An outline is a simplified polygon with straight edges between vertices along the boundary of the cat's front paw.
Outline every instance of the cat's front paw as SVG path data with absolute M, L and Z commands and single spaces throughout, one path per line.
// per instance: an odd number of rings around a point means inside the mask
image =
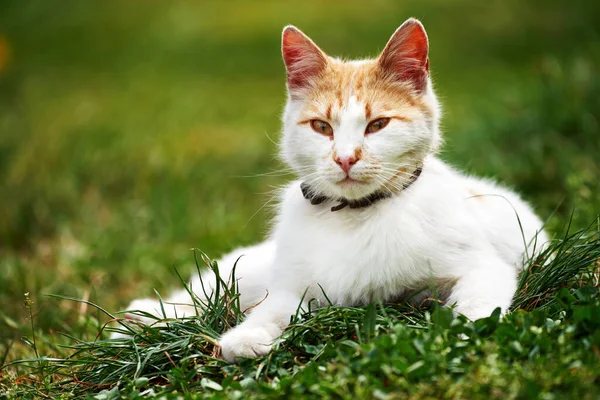
M 254 327 L 244 327 L 243 324 L 225 333 L 222 337 L 219 343 L 221 349 L 222 357 L 227 361 L 232 362 L 236 362 L 243 358 L 254 358 L 268 354 L 272 347 L 272 344 L 275 338 L 266 328 L 253 326 Z
M 457 305 L 454 310 L 455 314 L 460 314 L 464 316 L 471 321 L 475 321 L 482 318 L 486 318 L 491 316 L 494 311 L 498 306 L 491 304 L 486 305 L 475 305 L 465 306 Z M 501 316 L 505 312 L 501 311 Z

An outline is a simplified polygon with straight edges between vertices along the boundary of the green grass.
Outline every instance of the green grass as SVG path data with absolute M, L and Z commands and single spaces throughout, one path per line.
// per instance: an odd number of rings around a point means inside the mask
M 452 310 L 438 307 L 434 301 L 429 308 L 414 309 L 406 305 L 378 305 L 356 308 L 309 304 L 310 309 L 298 311 L 274 350 L 268 356 L 231 365 L 218 358 L 217 342 L 219 334 L 242 319 L 234 277 L 219 277 L 215 295 L 206 300 L 197 300 L 199 316 L 178 320 L 156 320 L 164 325 L 145 326 L 119 318 L 94 305 L 119 326 L 102 329 L 128 334 L 131 338 L 106 340 L 101 335 L 88 342 L 70 336 L 72 344 L 66 346 L 68 358 L 40 357 L 34 337 L 28 342 L 37 357 L 8 364 L 7 397 L 83 398 L 91 393 L 99 393 L 96 398 L 125 398 L 175 396 L 185 395 L 189 398 L 242 398 L 250 395 L 259 398 L 327 396 L 333 398 L 398 398 L 408 395 L 415 398 L 447 396 L 457 398 L 523 398 L 567 395 L 591 399 L 599 396 L 600 292 L 597 286 L 598 262 L 600 258 L 600 225 L 595 224 L 589 228 L 566 235 L 530 262 L 521 279 L 512 315 L 500 319 L 498 309 L 491 317 L 472 322 L 453 317 Z M 217 264 L 202 254 L 203 261 L 219 276 Z
M 597 293 L 598 277 L 588 273 L 598 267 L 597 217 L 600 210 L 600 34 L 600 7 L 591 1 L 443 1 L 303 2 L 299 4 L 234 1 L 226 2 L 90 1 L 6 0 L 0 6 L 0 364 L 42 356 L 64 361 L 17 364 L 0 369 L 0 391 L 42 398 L 45 393 L 95 393 L 116 384 L 124 397 L 154 387 L 154 392 L 203 391 L 197 396 L 248 394 L 260 396 L 328 394 L 332 397 L 381 397 L 398 391 L 397 398 L 594 397 L 598 381 Z M 95 336 L 110 318 L 90 304 L 46 296 L 52 294 L 86 300 L 114 313 L 134 298 L 172 290 L 179 283 L 175 268 L 187 279 L 195 268 L 190 248 L 198 247 L 212 256 L 261 240 L 269 223 L 269 207 L 260 210 L 273 188 L 289 180 L 289 176 L 269 173 L 283 168 L 274 158 L 284 95 L 284 72 L 279 53 L 280 28 L 289 23 L 299 26 L 328 52 L 354 58 L 375 54 L 408 15 L 422 18 L 430 35 L 432 74 L 444 109 L 445 159 L 467 172 L 492 177 L 520 191 L 547 221 L 558 252 L 551 270 L 534 265 L 523 275 L 515 303 L 516 313 L 502 320 L 448 322 L 445 310 L 415 311 L 398 307 L 320 310 L 312 319 L 305 316 L 288 332 L 280 350 L 265 359 L 233 367 L 210 357 L 212 341 L 226 324 L 223 320 L 171 323 L 169 330 L 148 330 L 141 355 L 170 344 L 169 353 L 175 365 L 158 352 L 148 359 L 157 376 L 144 369 L 138 376 L 130 370 L 136 347 L 124 343 L 117 354 L 115 344 Z M 91 386 L 72 384 L 70 373 L 84 374 L 87 360 L 107 360 L 112 352 L 127 361 L 127 368 L 109 376 L 90 363 Z M 488 327 L 463 342 L 454 333 L 476 330 L 478 325 Z M 576 273 L 581 280 L 566 279 Z

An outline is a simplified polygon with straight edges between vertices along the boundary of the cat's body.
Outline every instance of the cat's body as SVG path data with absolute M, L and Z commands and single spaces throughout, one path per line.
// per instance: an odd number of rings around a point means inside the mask
M 375 300 L 420 302 L 432 289 L 458 312 L 472 319 L 488 316 L 497 306 L 506 311 L 516 290 L 517 270 L 522 267 L 524 253 L 530 253 L 547 241 L 540 220 L 516 194 L 495 184 L 458 173 L 433 155 L 440 143 L 438 129 L 439 107 L 429 82 L 426 35 L 418 20 L 408 20 L 394 35 L 378 60 L 345 62 L 328 57 L 300 32 L 289 26 L 284 32 L 283 51 L 288 73 L 289 100 L 284 114 L 283 159 L 302 176 L 283 191 L 271 238 L 258 246 L 236 250 L 218 263 L 225 277 L 241 254 L 236 270 L 243 309 L 256 305 L 241 325 L 224 334 L 220 342 L 224 358 L 231 360 L 265 354 L 288 323 L 302 300 L 317 299 L 339 305 L 363 305 Z M 195 309 L 180 305 L 191 302 L 186 291 L 181 291 L 166 301 L 180 304 L 166 309 L 170 316 L 192 315 Z M 129 308 L 155 312 L 161 308 L 153 300 L 136 300 Z M 335 206 L 372 197 L 373 193 L 382 195 L 357 208 Z M 305 184 L 320 201 L 301 191 L 301 184 Z M 205 284 L 213 285 L 214 277 L 208 272 L 203 277 Z M 201 287 L 197 277 L 192 280 L 192 287 L 199 293 Z

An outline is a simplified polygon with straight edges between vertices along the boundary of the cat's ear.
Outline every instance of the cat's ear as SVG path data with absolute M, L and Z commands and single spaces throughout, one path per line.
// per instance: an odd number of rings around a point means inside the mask
M 308 37 L 298 29 L 293 26 L 289 25 L 284 28 L 282 36 L 282 53 L 287 72 L 287 78 L 288 88 L 291 90 L 302 88 L 310 84 L 311 80 L 320 74 L 327 64 L 327 57 L 319 47 Z
M 394 78 L 405 81 L 410 81 L 414 86 L 416 90 L 421 91 L 426 87 L 429 70 L 428 51 L 428 39 L 424 28 L 420 21 L 411 17 L 401 25 L 391 37 L 379 58 L 378 62 L 382 69 L 387 73 L 391 74 Z

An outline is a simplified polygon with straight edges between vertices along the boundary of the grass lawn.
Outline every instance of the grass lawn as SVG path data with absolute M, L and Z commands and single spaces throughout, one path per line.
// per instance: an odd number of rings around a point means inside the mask
M 4 0 L 0 5 L 0 397 L 15 398 L 213 398 L 420 398 L 600 398 L 600 80 L 600 5 L 590 1 L 395 1 L 213 2 Z M 139 328 L 126 324 L 118 329 L 134 329 L 134 341 L 109 341 L 105 324 L 132 299 L 176 288 L 196 270 L 194 247 L 215 258 L 228 250 L 262 240 L 273 210 L 264 206 L 274 188 L 290 179 L 275 156 L 284 99 L 284 69 L 279 52 L 281 27 L 295 23 L 328 52 L 350 58 L 372 56 L 382 49 L 392 32 L 410 15 L 423 20 L 431 40 L 431 70 L 444 111 L 443 127 L 446 143 L 442 157 L 469 173 L 496 178 L 522 193 L 545 219 L 553 240 L 554 261 L 542 268 L 542 259 L 531 260 L 510 316 L 468 322 L 434 306 L 423 309 L 377 304 L 362 308 L 323 307 L 313 313 L 300 310 L 276 350 L 267 357 L 231 366 L 216 357 L 213 344 L 221 331 L 244 316 L 224 299 L 211 299 L 211 312 L 195 320 L 170 322 L 167 327 Z

